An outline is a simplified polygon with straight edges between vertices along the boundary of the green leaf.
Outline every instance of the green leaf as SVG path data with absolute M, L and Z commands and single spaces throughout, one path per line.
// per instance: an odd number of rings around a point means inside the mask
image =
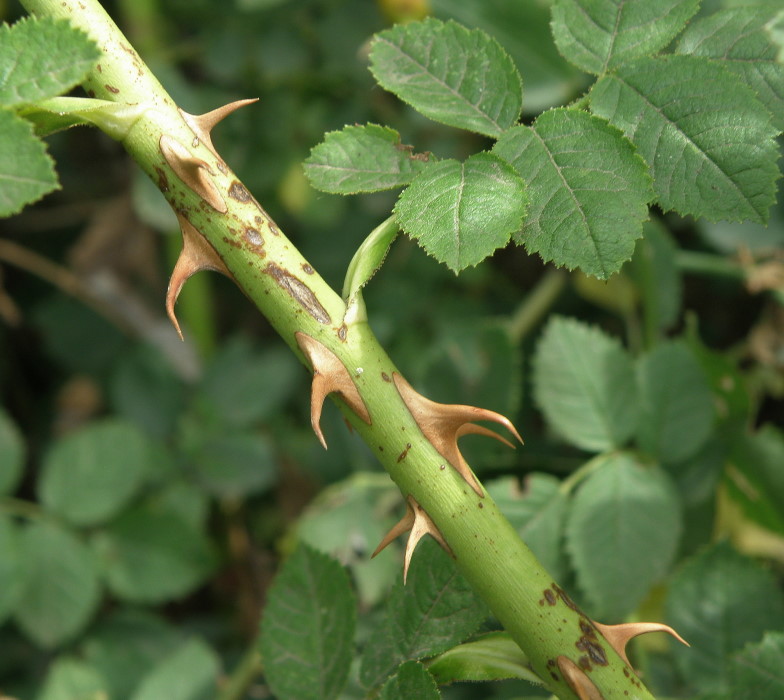
M 725 542 L 705 550 L 688 561 L 672 579 L 666 602 L 666 622 L 674 627 L 691 645 L 690 649 L 674 648 L 675 661 L 681 672 L 694 688 L 707 692 L 723 692 L 727 690 L 732 667 L 727 656 L 750 642 L 758 642 L 766 630 L 781 630 L 784 626 L 784 597 L 774 575 L 751 560 L 737 553 Z
M 475 265 L 509 242 L 512 233 L 520 229 L 527 206 L 527 197 L 524 183 L 511 166 L 499 157 L 489 153 L 480 153 L 469 157 L 466 161 L 446 160 L 431 165 L 416 177 L 411 184 L 401 195 L 395 207 L 395 214 L 402 229 L 413 238 L 431 255 L 457 273 L 466 268 Z
M 342 290 L 342 295 L 350 307 L 356 296 L 380 268 L 388 252 L 391 245 L 398 233 L 399 229 L 393 217 L 389 217 L 372 231 L 357 250 L 349 264 Z
M 365 687 L 372 688 L 384 682 L 401 662 L 426 658 L 442 652 L 461 642 L 475 630 L 487 616 L 487 609 L 455 567 L 453 560 L 431 538 L 424 538 L 418 545 L 413 556 L 406 586 L 400 578 L 390 593 L 385 626 L 375 634 L 363 656 L 359 678 Z
M 784 462 L 784 434 L 773 425 L 766 425 L 754 433 L 742 436 L 733 443 L 731 465 L 726 474 L 726 481 L 730 484 L 733 498 L 741 504 L 746 515 L 763 526 L 779 533 L 784 534 Z
M 642 234 L 642 224 L 648 216 L 647 204 L 653 196 L 647 169 L 629 141 L 615 128 L 588 113 L 571 109 L 556 109 L 543 113 L 531 127 L 517 126 L 503 134 L 492 151 L 512 164 L 528 185 L 531 205 L 524 229 L 514 238 L 531 252 L 539 253 L 543 259 L 571 269 L 578 267 L 584 272 L 603 279 L 618 271 L 623 263 L 632 256 L 636 239 Z
M 328 700 L 339 697 L 346 682 L 352 658 L 356 611 L 355 602 L 345 570 L 334 559 L 301 544 L 285 563 L 269 591 L 261 627 L 260 648 L 264 663 L 266 680 L 275 696 L 283 700 Z
M 637 426 L 638 402 L 632 359 L 617 340 L 592 327 L 572 319 L 554 316 L 547 325 L 537 347 L 533 362 L 534 397 L 550 425 L 570 443 L 586 450 L 604 451 L 623 446 L 633 434 Z
M 0 496 L 14 493 L 21 478 L 26 456 L 25 444 L 19 429 L 9 415 L 0 406 Z
M 254 348 L 248 339 L 237 337 L 226 343 L 206 371 L 199 392 L 198 400 L 214 421 L 237 428 L 248 427 L 270 416 L 283 402 L 290 395 L 290 391 L 299 377 L 299 367 L 290 353 L 280 349 L 268 349 L 260 352 Z
M 602 458 L 596 468 L 579 487 L 570 510 L 566 530 L 566 541 L 577 575 L 578 582 L 591 603 L 592 616 L 603 621 L 618 621 L 636 609 L 654 585 L 667 573 L 676 553 L 681 531 L 681 515 L 678 495 L 669 477 L 659 467 L 642 465 L 629 453 L 616 453 Z
M 277 465 L 271 444 L 267 436 L 248 432 L 220 435 L 209 437 L 194 450 L 190 460 L 197 479 L 208 491 L 221 498 L 240 499 L 266 491 L 274 484 L 277 474 Z
M 54 648 L 77 636 L 86 626 L 100 602 L 101 590 L 92 553 L 73 533 L 58 526 L 45 522 L 37 522 L 27 527 L 22 533 L 21 545 L 25 560 L 23 589 L 14 611 L 14 619 L 25 634 L 41 647 Z
M 146 610 L 119 607 L 102 617 L 91 629 L 89 636 L 81 646 L 81 653 L 85 659 L 107 679 L 109 698 L 129 698 L 140 682 L 155 666 L 182 645 L 182 634 L 173 626 Z
M 722 10 L 698 19 L 690 25 L 680 38 L 677 47 L 678 53 L 702 56 L 719 61 L 742 78 L 743 82 L 753 88 L 759 98 L 772 114 L 774 123 L 780 129 L 784 129 L 784 64 L 777 61 L 777 49 L 766 29 L 766 25 L 772 21 L 778 9 L 776 5 L 756 5 L 748 7 L 740 7 Z
M 675 463 L 686 460 L 699 450 L 711 434 L 715 417 L 713 397 L 703 371 L 687 345 L 679 340 L 661 344 L 638 360 L 638 371 L 640 414 L 638 436 L 639 446 L 662 462 Z
M 760 643 L 747 645 L 743 650 L 733 655 L 730 661 L 730 693 L 733 700 L 766 700 L 777 697 L 784 697 L 784 666 L 781 661 L 784 657 L 784 632 L 767 632 Z
M 96 535 L 93 544 L 103 564 L 104 574 L 109 587 L 119 598 L 133 602 L 155 603 L 177 599 L 191 592 L 205 581 L 215 568 L 216 558 L 212 545 L 203 534 L 175 515 L 144 504 L 127 510 Z
M 315 147 L 304 164 L 305 172 L 313 187 L 324 192 L 343 194 L 351 194 L 359 192 L 374 192 L 395 188 L 409 183 L 425 166 L 430 159 L 430 153 L 414 154 L 412 147 L 402 144 L 399 133 L 389 127 L 369 124 L 362 126 L 345 126 L 342 131 L 327 132 L 323 142 Z
M 444 23 L 431 17 L 421 22 L 399 25 L 375 35 L 370 52 L 371 70 L 378 83 L 429 118 L 442 123 L 493 137 L 499 135 L 518 120 L 522 104 L 522 81 L 511 59 L 496 41 L 480 30 L 469 30 L 452 21 Z
M 708 59 L 692 56 L 669 56 L 638 59 L 601 78 L 590 92 L 591 109 L 623 130 L 632 140 L 652 171 L 656 195 L 662 208 L 709 219 L 767 221 L 769 208 L 775 200 L 778 150 L 775 139 L 777 133 L 768 111 L 756 98 L 754 92 L 725 67 Z
M 143 484 L 147 472 L 152 450 L 151 444 L 135 426 L 118 419 L 106 419 L 90 423 L 81 430 L 71 433 L 54 444 L 46 457 L 37 486 L 39 497 L 45 506 L 75 525 L 90 526 L 106 522 L 122 510 L 138 492 Z
M 48 154 L 44 143 L 33 134 L 32 124 L 8 111 L 0 109 L 0 217 L 6 217 L 18 213 L 25 205 L 35 202 L 51 191 L 60 188 L 52 159 Z
M 629 269 L 641 293 L 646 330 L 649 338 L 655 339 L 663 332 L 675 324 L 680 314 L 682 297 L 682 279 L 676 264 L 676 255 L 678 248 L 666 228 L 658 222 L 650 221 L 644 226 L 644 237 L 638 241 Z
M 36 700 L 105 700 L 107 696 L 107 683 L 98 671 L 88 663 L 76 658 L 63 656 L 57 658 L 48 670 L 40 693 L 36 696 Z
M 13 25 L 0 25 L 0 105 L 10 106 L 31 102 L 63 93 L 81 82 L 100 57 L 100 53 L 94 42 L 82 31 L 70 25 L 68 21 L 48 18 L 24 17 Z
M 0 624 L 13 612 L 24 584 L 24 565 L 25 559 L 18 527 L 10 518 L 4 515 L 0 515 L 0 565 Z
M 456 682 L 492 681 L 506 679 L 521 679 L 536 683 L 541 683 L 540 677 L 531 670 L 529 661 L 516 643 L 507 632 L 492 632 L 477 639 L 452 648 L 430 662 L 427 667 L 439 684 L 450 684 Z
M 220 672 L 220 661 L 217 654 L 207 643 L 197 638 L 192 638 L 183 644 L 175 651 L 167 656 L 142 679 L 136 692 L 131 696 L 131 700 L 159 700 L 163 698 L 167 700 L 200 700 L 216 697 L 218 692 L 218 679 Z
M 553 6 L 552 28 L 556 45 L 562 54 L 573 64 L 589 73 L 600 75 L 632 59 L 652 54 L 665 47 L 682 29 L 699 8 L 699 0 L 598 0 L 558 0 Z
M 777 57 L 779 62 L 784 62 L 784 10 L 781 10 L 768 22 L 765 28 L 767 34 L 772 42 L 778 49 L 778 53 Z
M 561 579 L 566 575 L 562 543 L 568 503 L 567 495 L 560 490 L 561 481 L 551 475 L 536 473 L 532 473 L 526 476 L 523 492 L 519 489 L 518 480 L 514 477 L 493 480 L 486 485 L 487 491 L 496 502 L 500 509 L 549 573 L 557 580 Z
M 117 413 L 133 422 L 146 433 L 156 438 L 168 438 L 173 432 L 184 406 L 184 390 L 183 383 L 174 371 L 168 359 L 160 352 L 151 346 L 143 345 L 135 345 L 130 352 L 116 363 L 110 383 L 109 390 L 112 406 Z
M 433 677 L 423 665 L 416 661 L 409 661 L 402 664 L 393 676 L 387 680 L 380 693 L 380 700 L 411 700 L 415 698 L 419 700 L 438 700 L 441 696 L 435 681 Z

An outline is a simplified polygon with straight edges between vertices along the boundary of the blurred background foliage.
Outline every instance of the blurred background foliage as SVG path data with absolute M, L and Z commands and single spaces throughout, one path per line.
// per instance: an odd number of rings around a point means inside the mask
M 180 343 L 162 310 L 167 278 L 181 245 L 175 222 L 164 201 L 117 145 L 94 130 L 74 129 L 49 137 L 63 189 L 0 226 L 0 553 L 0 574 L 24 591 L 0 590 L 0 691 L 19 698 L 74 698 L 63 687 L 89 688 L 96 669 L 111 679 L 111 698 L 158 698 L 176 664 L 202 669 L 204 678 L 252 669 L 245 652 L 253 639 L 268 585 L 281 557 L 301 537 L 349 564 L 365 618 L 359 635 L 367 635 L 400 564 L 391 557 L 369 560 L 369 554 L 400 510 L 399 493 L 330 406 L 323 419 L 331 449 L 323 451 L 308 426 L 308 376 L 238 290 L 220 276 L 200 274 L 188 283 L 177 307 L 187 342 Z M 782 308 L 784 215 L 778 204 L 769 227 L 701 222 L 656 213 L 632 262 L 607 283 L 552 270 L 520 248 L 499 251 L 491 260 L 456 277 L 402 236 L 365 293 L 371 324 L 397 364 L 425 394 L 442 401 L 483 405 L 512 416 L 527 444 L 515 452 L 467 439 L 468 461 L 508 506 L 522 530 L 530 520 L 519 501 L 520 481 L 532 470 L 563 479 L 591 455 L 558 439 L 534 404 L 529 379 L 532 350 L 547 313 L 558 313 L 596 324 L 638 354 L 668 336 L 687 331 L 718 377 L 732 378 L 717 401 L 745 427 L 784 422 L 784 312 Z M 363 238 L 390 212 L 394 194 L 342 198 L 318 193 L 309 187 L 300 164 L 326 132 L 353 123 L 389 123 L 417 150 L 460 159 L 485 147 L 482 137 L 433 124 L 375 86 L 365 64 L 369 37 L 393 22 L 433 15 L 487 30 L 510 52 L 524 77 L 525 119 L 579 96 L 586 78 L 559 56 L 550 38 L 548 1 L 466 0 L 119 0 L 103 3 L 183 109 L 196 114 L 237 98 L 260 97 L 260 102 L 233 115 L 214 134 L 215 145 L 279 225 L 332 285 L 339 290 L 346 266 Z M 694 551 L 742 516 L 698 466 L 681 476 L 688 507 L 684 551 Z M 523 691 L 513 683 L 450 688 L 448 698 L 511 697 Z M 769 533 L 768 547 L 736 539 L 736 548 L 784 564 L 784 539 Z M 674 696 L 681 682 L 666 667 L 654 679 Z M 551 569 L 564 569 L 558 545 L 542 551 Z M 262 684 L 228 697 L 267 697 Z M 540 475 L 533 493 L 550 493 L 553 485 Z M 9 23 L 21 14 L 19 6 L 0 6 Z M 774 533 L 782 530 L 775 507 L 766 516 Z M 711 0 L 704 12 L 726 4 Z

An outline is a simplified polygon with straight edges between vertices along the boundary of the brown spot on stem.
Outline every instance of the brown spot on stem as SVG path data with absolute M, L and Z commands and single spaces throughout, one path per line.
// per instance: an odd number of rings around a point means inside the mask
M 296 301 L 318 322 L 326 325 L 331 324 L 332 320 L 325 308 L 321 305 L 313 291 L 304 283 L 285 269 L 271 262 L 264 269 L 265 273 L 273 277 L 279 286 L 284 290 Z
M 261 248 L 264 246 L 264 242 L 263 238 L 261 234 L 257 229 L 250 227 L 245 227 L 244 232 L 245 237 L 248 242 L 255 248 Z
M 381 373 L 382 380 L 388 383 L 392 381 L 391 380 L 388 374 L 384 372 Z
M 412 446 L 411 443 L 407 443 L 405 448 L 398 457 L 397 459 L 397 463 L 399 463 L 404 460 L 407 456 L 408 453 Z
M 555 606 L 557 600 L 555 595 L 548 587 L 543 594 L 545 599 L 549 606 Z
M 252 197 L 246 188 L 240 182 L 235 180 L 231 185 L 228 191 L 229 197 L 243 203 L 251 201 Z
M 104 86 L 106 90 L 107 90 L 113 94 L 119 94 L 120 90 L 112 85 L 106 84 Z
M 348 330 L 346 325 L 344 322 L 338 329 L 337 334 L 339 339 L 343 342 L 345 342 L 347 335 Z
M 305 274 L 311 275 L 315 272 L 313 267 L 309 264 L 305 263 L 303 263 L 301 267 Z

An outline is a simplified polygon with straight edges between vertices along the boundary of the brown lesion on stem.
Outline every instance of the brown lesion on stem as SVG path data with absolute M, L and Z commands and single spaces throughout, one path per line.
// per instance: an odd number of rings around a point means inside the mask
M 233 279 L 233 277 L 218 254 L 203 235 L 181 214 L 177 212 L 177 218 L 183 235 L 183 247 L 170 278 L 166 299 L 166 312 L 182 340 L 183 335 L 174 310 L 177 299 L 186 281 L 193 275 L 202 270 L 213 270 L 221 273 Z
M 492 411 L 471 406 L 454 404 L 441 404 L 430 400 L 415 391 L 401 375 L 394 373 L 393 380 L 401 397 L 424 435 L 435 448 L 466 481 L 480 497 L 484 497 L 484 493 L 476 478 L 457 447 L 457 438 L 467 434 L 478 434 L 492 437 L 511 447 L 515 447 L 512 443 L 488 428 L 474 424 L 475 421 L 492 421 L 505 426 L 519 442 L 524 442 L 510 420 L 502 415 Z
M 263 272 L 271 276 L 281 288 L 287 292 L 308 314 L 321 324 L 328 325 L 332 323 L 331 317 L 309 286 L 286 269 L 271 261 L 264 267 Z
M 557 665 L 568 685 L 577 695 L 580 700 L 604 700 L 604 696 L 600 692 L 582 669 L 575 663 L 566 656 L 561 655 L 557 657 Z
M 214 209 L 220 213 L 226 213 L 228 208 L 212 179 L 213 172 L 209 164 L 205 161 L 192 155 L 185 146 L 171 136 L 164 134 L 160 138 L 159 147 L 162 154 L 167 163 L 188 188 L 193 191 Z
M 389 545 L 392 541 L 405 532 L 410 531 L 405 551 L 403 580 L 405 585 L 412 555 L 418 543 L 424 535 L 429 534 L 441 545 L 450 556 L 454 556 L 453 552 L 434 523 L 425 511 L 410 494 L 407 498 L 407 508 L 406 513 L 403 517 L 386 535 L 371 556 L 373 558 Z
M 368 424 L 372 424 L 368 410 L 347 369 L 336 355 L 320 342 L 302 332 L 297 332 L 295 336 L 298 346 L 310 362 L 313 369 L 313 377 L 311 393 L 311 423 L 314 431 L 325 449 L 328 447 L 320 426 L 320 419 L 324 401 L 327 395 L 333 392 L 338 393 L 359 418 Z

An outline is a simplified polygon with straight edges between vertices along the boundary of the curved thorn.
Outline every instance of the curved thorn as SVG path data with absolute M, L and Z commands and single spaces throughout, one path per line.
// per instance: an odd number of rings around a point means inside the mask
M 674 629 L 662 623 L 648 622 L 642 622 L 628 623 L 613 625 L 606 625 L 593 621 L 594 625 L 608 642 L 630 667 L 631 665 L 626 654 L 626 646 L 631 639 L 639 635 L 651 632 L 663 631 L 668 633 L 686 646 L 690 646 Z
M 441 404 L 430 400 L 415 391 L 401 375 L 394 373 L 393 379 L 400 395 L 423 433 L 433 446 L 465 480 L 480 497 L 485 497 L 482 489 L 473 473 L 458 449 L 457 440 L 460 436 L 471 433 L 491 436 L 511 446 L 510 442 L 485 427 L 474 425 L 474 422 L 482 420 L 493 421 L 504 426 L 522 443 L 522 439 L 512 423 L 504 416 L 496 412 L 471 406 L 454 404 Z
M 371 419 L 367 408 L 348 371 L 338 357 L 330 350 L 318 341 L 302 332 L 296 332 L 295 337 L 302 352 L 308 359 L 313 369 L 313 379 L 311 391 L 311 424 L 316 435 L 326 450 L 327 444 L 320 427 L 320 420 L 323 404 L 328 394 L 335 392 L 339 394 L 356 415 L 366 423 L 371 425 Z
M 189 151 L 179 141 L 164 133 L 159 140 L 159 148 L 167 163 L 186 186 L 192 190 L 213 208 L 220 213 L 226 213 L 229 209 L 211 178 L 212 170 L 207 162 L 191 155 Z
M 417 545 L 424 535 L 430 534 L 450 556 L 454 556 L 451 549 L 436 526 L 425 511 L 410 494 L 407 498 L 407 511 L 401 520 L 388 532 L 370 558 L 374 557 L 400 535 L 410 530 L 410 534 L 406 544 L 404 562 L 403 580 L 405 585 L 412 556 Z
M 183 247 L 171 275 L 166 296 L 166 311 L 179 336 L 183 340 L 183 335 L 175 313 L 175 305 L 179 295 L 186 281 L 193 275 L 202 270 L 214 270 L 232 278 L 232 276 L 221 258 L 204 237 L 184 216 L 178 213 L 177 217 L 183 237 Z
M 575 692 L 580 700 L 604 700 L 603 696 L 583 670 L 567 657 L 562 655 L 557 657 L 557 664 L 570 688 Z
M 200 115 L 193 115 L 188 113 L 183 110 L 179 110 L 183 118 L 197 137 L 217 156 L 215 149 L 211 140 L 210 132 L 219 122 L 235 111 L 244 106 L 257 102 L 259 98 L 250 98 L 235 101 Z

